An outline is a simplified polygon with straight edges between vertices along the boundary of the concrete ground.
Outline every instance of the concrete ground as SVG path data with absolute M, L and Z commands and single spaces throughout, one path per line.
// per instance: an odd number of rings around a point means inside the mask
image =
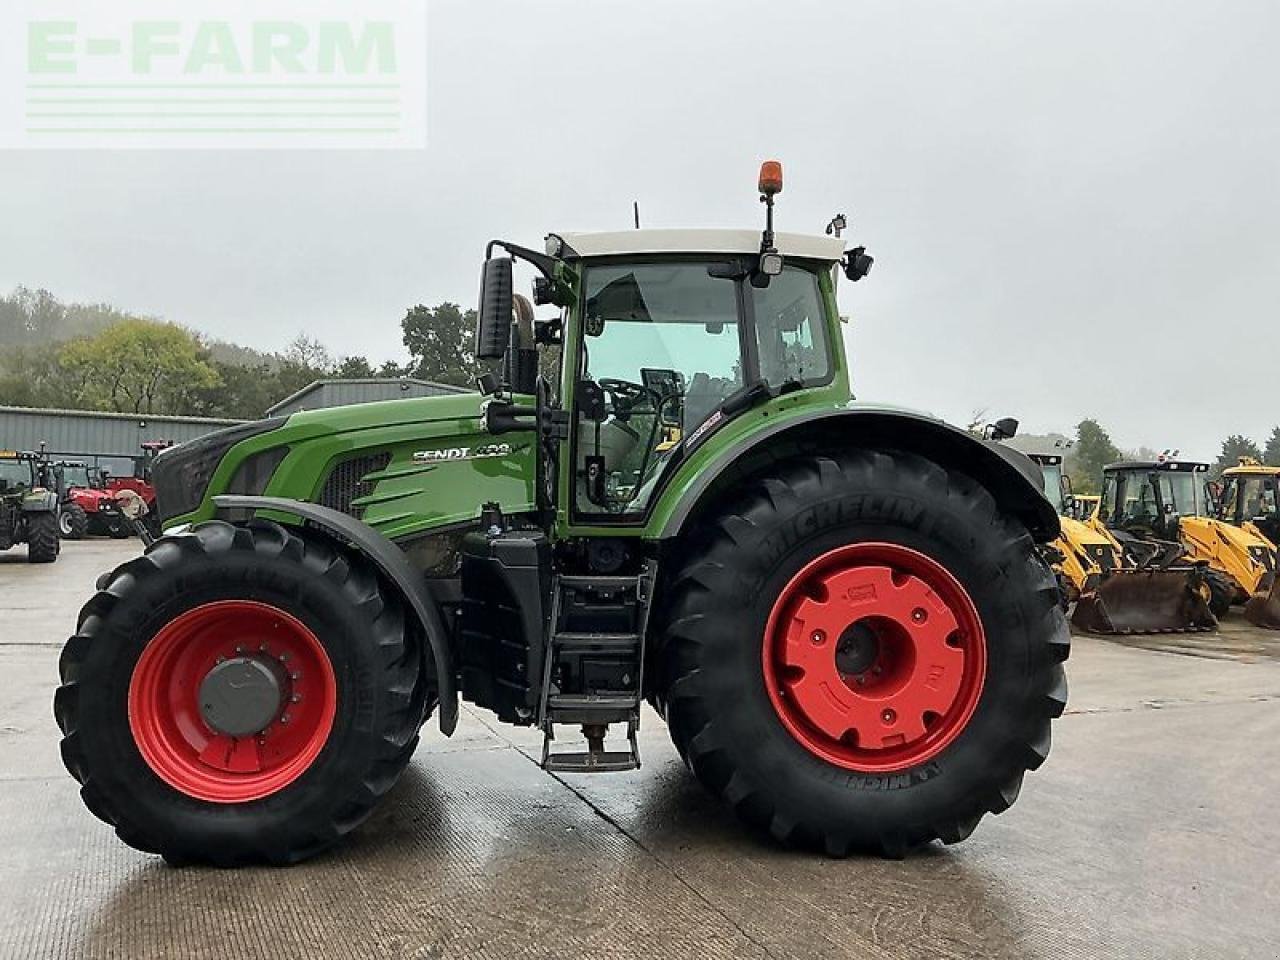
M 54 567 L 27 566 L 22 548 L 0 555 L 0 957 L 184 958 L 693 957 L 773 958 L 888 957 L 1277 957 L 1280 942 L 1280 638 L 1232 624 L 1220 636 L 1134 646 L 1081 637 L 1068 664 L 1073 696 L 1045 768 L 1028 777 L 1018 804 L 954 848 L 934 847 L 899 863 L 859 858 L 835 861 L 776 848 L 746 834 L 685 772 L 656 716 L 645 717 L 642 770 L 629 774 L 554 779 L 536 767 L 537 736 L 496 726 L 472 710 L 449 741 L 430 728 L 406 776 L 371 820 L 341 849 L 294 869 L 229 871 L 167 868 L 159 859 L 132 851 L 80 805 L 75 784 L 61 765 L 50 707 L 60 647 L 97 574 L 137 551 L 137 541 L 70 542 Z

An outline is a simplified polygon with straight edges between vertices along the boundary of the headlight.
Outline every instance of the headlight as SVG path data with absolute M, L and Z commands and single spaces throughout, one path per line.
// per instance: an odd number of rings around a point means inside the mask
M 285 422 L 285 418 L 274 418 L 218 431 L 168 449 L 158 455 L 152 468 L 152 481 L 156 491 L 157 511 L 162 521 L 194 511 L 203 500 L 213 473 L 229 449 L 241 441 L 276 429 Z

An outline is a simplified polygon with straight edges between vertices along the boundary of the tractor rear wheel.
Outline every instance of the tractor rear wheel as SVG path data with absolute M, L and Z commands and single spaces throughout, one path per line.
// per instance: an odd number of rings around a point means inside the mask
M 885 451 L 796 458 L 749 484 L 739 501 L 698 526 L 705 532 L 665 595 L 665 624 L 657 640 L 656 693 L 677 748 L 697 777 L 750 824 L 784 841 L 842 856 L 856 849 L 894 856 L 936 838 L 953 843 L 966 837 L 985 813 L 1000 813 L 1015 801 L 1025 771 L 1040 766 L 1050 749 L 1050 721 L 1064 710 L 1069 639 L 1055 579 L 1023 525 L 999 510 L 990 494 L 970 478 L 914 455 Z
M 59 514 L 59 532 L 62 539 L 79 540 L 85 537 L 88 526 L 88 516 L 84 509 L 74 502 L 67 502 L 62 505 Z
M 56 561 L 60 551 L 60 541 L 57 516 L 54 511 L 29 514 L 27 520 L 28 562 L 33 563 L 51 563 Z
M 78 629 L 64 649 L 55 707 L 65 765 L 80 782 L 83 802 L 128 844 L 178 863 L 207 862 L 223 866 L 295 863 L 328 847 L 361 823 L 400 776 L 413 752 L 428 700 L 420 647 L 407 628 L 401 605 L 362 559 L 272 523 L 255 522 L 243 528 L 213 521 L 152 545 L 143 556 L 116 568 L 81 612 Z

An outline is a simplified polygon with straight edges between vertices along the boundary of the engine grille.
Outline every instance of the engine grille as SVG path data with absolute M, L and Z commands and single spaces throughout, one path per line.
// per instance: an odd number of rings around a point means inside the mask
M 344 460 L 333 468 L 326 480 L 318 498 L 320 504 L 352 516 L 360 517 L 360 508 L 352 508 L 352 501 L 371 492 L 374 484 L 362 478 L 372 473 L 385 469 L 391 458 L 390 452 Z

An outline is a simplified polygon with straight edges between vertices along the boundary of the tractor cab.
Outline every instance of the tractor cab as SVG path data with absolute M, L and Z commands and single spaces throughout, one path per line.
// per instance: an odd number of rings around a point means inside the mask
M 10 450 L 0 450 L 0 496 L 27 493 L 41 486 L 38 458 L 35 454 Z
M 854 282 L 867 274 L 873 262 L 861 246 L 848 251 L 836 228 L 827 237 L 773 232 L 773 198 L 781 189 L 781 171 L 766 164 L 758 186 L 767 210 L 766 230 L 640 230 L 604 233 L 552 233 L 542 254 L 502 241 L 491 242 L 484 267 L 476 355 L 492 369 L 479 383 L 489 397 L 485 422 L 490 434 L 537 428 L 545 442 L 544 507 L 555 505 L 562 526 L 641 528 L 650 516 L 657 496 L 708 437 L 737 419 L 788 394 L 808 393 L 806 400 L 846 403 L 850 398 L 834 289 L 838 270 Z M 538 269 L 532 303 L 512 293 L 512 264 L 519 259 Z M 538 375 L 549 366 L 539 359 L 539 350 L 559 347 L 559 375 L 555 383 Z M 561 306 L 560 317 L 542 322 L 533 318 L 533 305 Z
M 1103 487 L 1098 516 L 1108 528 L 1143 537 L 1172 541 L 1179 540 L 1179 525 L 1182 518 L 1200 517 L 1206 514 L 1205 480 L 1209 467 L 1206 463 L 1165 459 L 1113 463 L 1104 467 Z
M 1061 516 L 1073 517 L 1075 513 L 1075 498 L 1072 491 L 1070 479 L 1063 471 L 1063 457 L 1059 454 L 1038 454 L 1034 453 L 1027 456 L 1040 467 L 1043 478 L 1043 491 L 1045 496 Z
M 55 465 L 55 470 L 60 477 L 60 485 L 67 489 L 93 490 L 98 488 L 99 484 L 95 482 L 87 463 L 76 461 L 61 461 Z
M 1280 467 L 1262 465 L 1256 461 L 1242 461 L 1240 465 L 1224 470 L 1222 490 L 1219 499 L 1222 519 L 1237 526 L 1251 524 L 1273 544 L 1280 543 L 1280 499 L 1277 495 L 1277 486 L 1280 482 Z

